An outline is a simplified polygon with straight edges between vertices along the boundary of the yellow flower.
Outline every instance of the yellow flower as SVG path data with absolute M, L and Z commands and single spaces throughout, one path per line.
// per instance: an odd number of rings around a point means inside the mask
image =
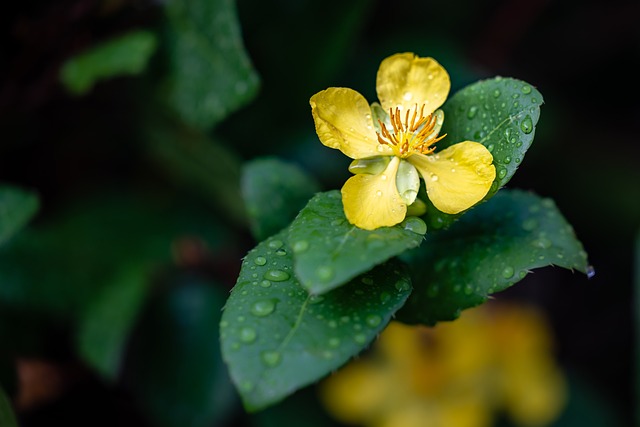
M 420 58 L 411 53 L 395 54 L 383 60 L 377 74 L 377 92 L 380 102 L 369 105 L 362 95 L 350 88 L 329 88 L 312 96 L 310 101 L 317 134 L 324 145 L 339 150 L 354 160 L 348 169 L 354 174 L 341 189 L 346 218 L 354 225 L 369 230 L 400 223 L 406 216 L 408 206 L 415 202 L 419 188 L 421 175 L 425 183 L 428 197 L 437 209 L 445 213 L 454 214 L 470 208 L 486 195 L 495 178 L 492 154 L 481 143 L 470 141 L 460 142 L 434 154 L 435 143 L 445 136 L 438 136 L 445 115 L 439 108 L 445 101 L 450 89 L 450 79 L 445 69 L 432 58 Z

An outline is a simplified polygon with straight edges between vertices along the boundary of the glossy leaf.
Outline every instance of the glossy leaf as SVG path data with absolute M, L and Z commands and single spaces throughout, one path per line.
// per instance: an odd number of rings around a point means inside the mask
M 143 72 L 156 49 L 157 41 L 155 34 L 148 31 L 140 30 L 123 35 L 94 46 L 87 51 L 69 59 L 62 67 L 60 73 L 60 80 L 70 92 L 79 95 L 86 93 L 99 81 L 122 75 L 135 75 Z
M 245 104 L 253 98 L 258 88 L 258 78 L 243 47 L 239 23 L 236 12 L 234 0 L 194 0 L 186 2 L 178 0 L 169 0 L 165 3 L 166 19 L 166 37 L 168 72 L 166 87 L 169 104 L 188 124 L 201 129 L 208 129 Z
M 408 218 L 402 223 L 393 227 L 384 227 L 371 231 L 360 229 L 349 223 L 345 218 L 340 191 L 332 191 L 316 195 L 300 213 L 290 226 L 289 239 L 294 252 L 295 272 L 303 287 L 313 294 L 322 294 L 344 284 L 356 276 L 389 259 L 411 248 L 417 247 L 423 239 L 426 228 L 424 222 L 418 218 L 412 217 Z
M 316 181 L 297 166 L 274 158 L 261 158 L 245 164 L 242 174 L 242 192 L 254 237 L 258 240 L 262 240 L 280 231 L 290 223 L 313 195 L 320 190 Z
M 492 153 L 496 172 L 496 179 L 484 200 L 488 200 L 503 186 L 509 181 L 522 161 L 533 140 L 543 98 L 539 91 L 527 83 L 516 79 L 499 77 L 472 84 L 464 88 L 451 97 L 443 107 L 445 118 L 441 133 L 448 135 L 438 143 L 438 151 L 456 143 L 469 140 L 481 143 Z M 459 215 L 451 215 L 440 212 L 428 201 L 427 223 L 435 228 L 442 228 L 451 224 Z
M 2 388 L 0 386 L 0 426 L 5 427 L 18 427 L 17 421 L 14 413 L 9 399 Z
M 221 321 L 221 335 L 223 356 L 247 409 L 257 410 L 281 400 L 298 389 L 317 380 L 343 364 L 366 347 L 384 327 L 398 308 L 403 304 L 412 289 L 403 265 L 395 261 L 384 264 L 344 286 L 321 296 L 309 295 L 293 274 L 292 252 L 284 231 L 261 243 L 245 256 L 238 281 L 227 302 Z
M 594 271 L 587 265 L 587 255 L 572 228 L 563 217 L 552 200 L 539 197 L 531 193 L 503 190 L 491 200 L 470 211 L 446 230 L 429 234 L 423 245 L 409 256 L 415 290 L 399 314 L 399 320 L 412 323 L 434 324 L 439 321 L 456 319 L 462 310 L 481 304 L 493 293 L 506 289 L 524 278 L 532 269 L 553 265 L 579 271 L 591 275 Z
M 32 218 L 38 209 L 39 203 L 37 196 L 34 194 L 12 186 L 1 185 L 0 188 L 0 245 L 4 244 Z
M 140 264 L 129 268 L 123 268 L 123 272 L 115 277 L 89 305 L 80 323 L 77 339 L 77 344 L 79 355 L 104 377 L 110 380 L 115 380 L 120 369 L 121 359 L 126 341 L 133 326 L 147 293 L 148 279 L 148 270 Z
M 155 427 L 207 427 L 221 424 L 233 409 L 237 399 L 221 356 L 218 332 L 218 326 L 226 292 L 200 277 L 182 274 L 171 278 L 148 303 L 147 309 L 142 313 L 139 325 L 131 340 L 126 377 L 130 379 L 133 393 Z

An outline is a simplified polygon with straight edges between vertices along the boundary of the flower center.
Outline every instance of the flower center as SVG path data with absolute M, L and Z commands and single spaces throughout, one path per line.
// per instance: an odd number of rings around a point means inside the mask
M 429 154 L 437 148 L 433 145 L 447 135 L 438 136 L 435 130 L 437 119 L 435 115 L 431 114 L 424 116 L 425 105 L 423 104 L 418 115 L 418 107 L 416 103 L 415 108 L 406 110 L 404 117 L 398 107 L 389 109 L 389 116 L 391 125 L 391 129 L 387 128 L 386 124 L 379 120 L 380 128 L 380 132 L 378 132 L 378 140 L 380 144 L 387 145 L 393 149 L 395 155 L 404 159 L 414 153 Z

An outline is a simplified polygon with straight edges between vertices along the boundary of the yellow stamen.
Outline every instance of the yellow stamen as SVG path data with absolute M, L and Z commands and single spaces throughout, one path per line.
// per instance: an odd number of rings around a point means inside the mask
M 390 131 L 382 121 L 378 120 L 380 126 L 380 130 L 378 134 L 378 143 L 391 146 L 397 156 L 404 158 L 414 153 L 429 154 L 435 150 L 434 144 L 446 136 L 446 134 L 439 137 L 433 133 L 438 118 L 434 114 L 424 115 L 425 104 L 421 106 L 419 116 L 417 103 L 410 118 L 410 110 L 406 110 L 403 122 L 401 112 L 398 107 L 389 109 L 389 116 L 391 127 Z

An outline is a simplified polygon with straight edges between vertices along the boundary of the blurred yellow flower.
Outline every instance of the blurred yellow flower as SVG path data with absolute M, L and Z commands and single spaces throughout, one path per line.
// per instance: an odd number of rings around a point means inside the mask
M 450 79 L 445 69 L 432 58 L 420 58 L 411 53 L 395 54 L 383 60 L 378 71 L 376 87 L 380 103 L 369 104 L 361 94 L 349 88 L 329 88 L 312 96 L 310 101 L 317 134 L 324 145 L 339 150 L 354 160 L 348 169 L 354 174 L 341 189 L 346 218 L 354 225 L 369 230 L 400 223 L 406 216 L 408 206 L 415 202 L 420 185 L 420 175 L 425 182 L 428 197 L 436 208 L 446 213 L 455 214 L 469 208 L 485 197 L 496 175 L 492 154 L 481 143 L 470 141 L 460 142 L 434 154 L 435 143 L 445 136 L 438 136 L 444 120 L 444 113 L 439 108 L 447 98 L 450 88 Z
M 354 361 L 321 384 L 321 397 L 328 411 L 342 422 L 370 427 L 487 427 L 492 425 L 497 412 L 503 411 L 520 427 L 541 427 L 549 424 L 559 415 L 566 402 L 566 388 L 565 379 L 553 360 L 550 334 L 539 312 L 523 307 L 486 304 L 481 307 L 467 311 L 455 322 L 440 324 L 433 328 L 406 325 L 394 322 L 381 334 L 370 357 Z

